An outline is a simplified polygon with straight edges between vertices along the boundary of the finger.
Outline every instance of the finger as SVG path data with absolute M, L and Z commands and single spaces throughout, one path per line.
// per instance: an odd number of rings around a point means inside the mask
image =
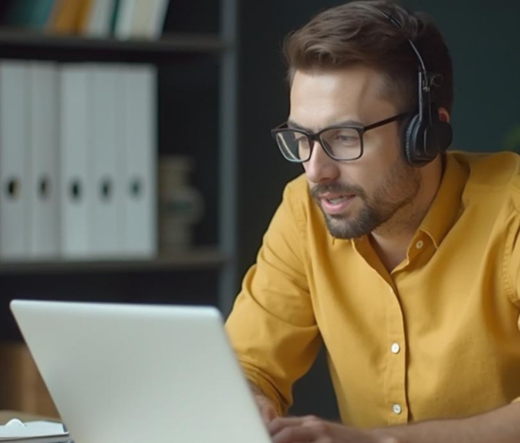
M 267 428 L 271 435 L 273 435 L 287 427 L 299 426 L 303 424 L 303 418 L 297 417 L 277 417 L 268 424 Z
M 312 428 L 300 426 L 289 426 L 282 429 L 278 432 L 272 436 L 273 443 L 311 443 L 316 441 L 317 437 L 314 433 Z
M 260 409 L 261 415 L 263 420 L 266 425 L 278 417 L 278 414 L 276 410 L 272 406 L 268 405 L 264 406 L 263 405 Z

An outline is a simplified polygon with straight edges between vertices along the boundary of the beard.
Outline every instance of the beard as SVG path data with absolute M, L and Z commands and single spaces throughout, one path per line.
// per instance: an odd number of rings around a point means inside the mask
M 339 182 L 314 186 L 310 191 L 312 197 L 322 211 L 328 229 L 332 236 L 341 239 L 348 239 L 359 238 L 367 235 L 383 225 L 387 224 L 395 215 L 398 211 L 412 203 L 418 193 L 421 186 L 421 176 L 417 169 L 407 164 L 400 156 L 385 175 L 371 198 L 367 195 L 363 188 L 353 185 L 347 185 Z M 338 194 L 354 195 L 361 200 L 362 206 L 358 213 L 349 215 L 343 214 L 327 214 L 323 209 L 320 203 L 320 195 L 327 192 Z

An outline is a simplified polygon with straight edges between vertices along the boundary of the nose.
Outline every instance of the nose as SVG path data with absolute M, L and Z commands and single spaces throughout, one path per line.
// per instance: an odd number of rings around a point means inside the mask
M 303 163 L 308 180 L 313 183 L 324 183 L 333 181 L 339 176 L 339 172 L 338 162 L 328 156 L 318 141 L 314 141 L 311 157 L 307 162 Z

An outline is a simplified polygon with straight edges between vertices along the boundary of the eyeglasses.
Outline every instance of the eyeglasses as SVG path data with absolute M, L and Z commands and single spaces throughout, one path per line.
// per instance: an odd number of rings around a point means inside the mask
M 363 154 L 363 135 L 368 131 L 401 119 L 406 116 L 410 115 L 410 112 L 405 112 L 366 126 L 356 125 L 343 125 L 328 127 L 316 133 L 310 133 L 303 130 L 288 128 L 286 123 L 285 123 L 270 131 L 282 154 L 286 160 L 296 163 L 302 163 L 307 161 L 311 158 L 312 152 L 315 142 L 319 143 L 327 155 L 331 158 L 338 161 L 351 161 L 359 159 Z

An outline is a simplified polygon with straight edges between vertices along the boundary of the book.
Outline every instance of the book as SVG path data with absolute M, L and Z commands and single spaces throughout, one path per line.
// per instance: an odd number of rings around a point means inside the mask
M 115 6 L 115 0 L 94 0 L 92 7 L 92 12 L 89 19 L 85 33 L 90 36 L 109 38 L 111 32 L 111 21 Z
M 81 35 L 87 32 L 94 5 L 93 0 L 83 0 L 81 3 L 78 14 L 77 22 L 75 30 L 77 34 Z
M 82 11 L 84 0 L 57 0 L 51 13 L 50 18 L 47 24 L 47 28 L 49 32 L 59 34 L 73 34 L 77 32 L 80 15 Z
M 62 423 L 42 420 L 23 422 L 16 418 L 12 418 L 6 425 L 0 426 L 0 442 L 33 443 L 61 443 L 70 441 L 70 435 Z

